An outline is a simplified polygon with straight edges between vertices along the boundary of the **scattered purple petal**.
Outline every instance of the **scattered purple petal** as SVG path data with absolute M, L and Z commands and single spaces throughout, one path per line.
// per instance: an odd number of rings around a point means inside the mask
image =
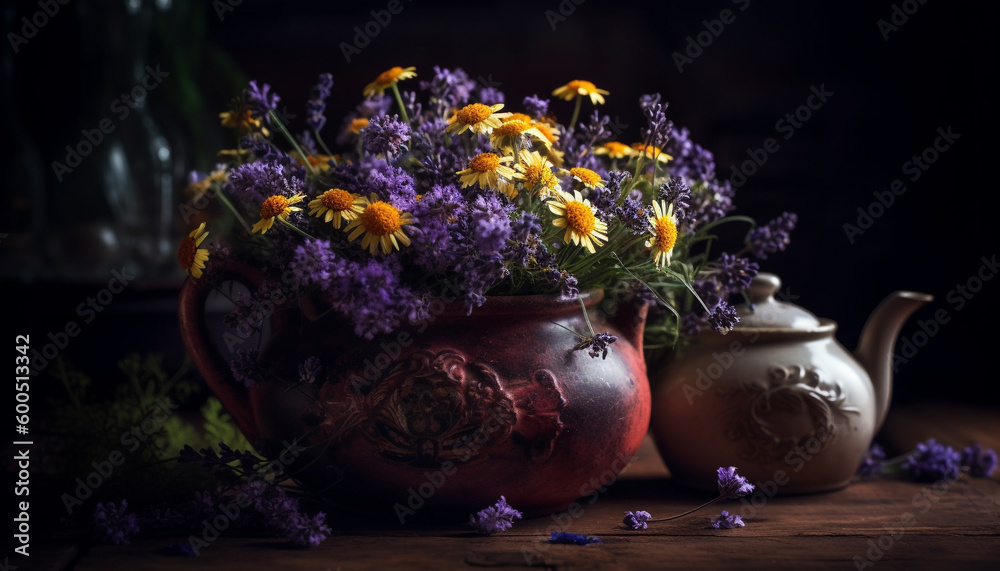
M 745 525 L 739 514 L 731 514 L 726 510 L 722 510 L 719 516 L 714 517 L 710 521 L 711 527 L 715 529 L 730 529 L 738 527 L 744 527 Z
M 623 521 L 625 526 L 633 530 L 644 530 L 648 528 L 647 520 L 651 519 L 651 513 L 644 511 L 626 511 Z
M 555 532 L 550 535 L 549 543 L 558 544 L 564 544 L 585 545 L 595 543 L 603 543 L 603 540 L 598 537 L 592 536 L 588 536 L 566 532 Z
M 480 511 L 476 514 L 470 517 L 469 525 L 472 525 L 478 532 L 488 535 L 505 531 L 513 526 L 514 520 L 521 519 L 523 514 L 508 505 L 503 495 L 495 504 Z

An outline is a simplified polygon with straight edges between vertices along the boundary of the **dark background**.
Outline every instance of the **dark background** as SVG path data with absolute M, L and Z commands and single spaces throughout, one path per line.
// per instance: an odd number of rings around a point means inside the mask
M 909 340 L 940 309 L 951 319 L 897 372 L 896 399 L 983 402 L 994 375 L 998 280 L 990 281 L 959 310 L 948 292 L 972 278 L 997 251 L 994 204 L 997 112 L 997 4 L 988 2 L 762 2 L 680 2 L 564 1 L 451 3 L 400 0 L 401 10 L 347 63 L 341 49 L 389 2 L 288 2 L 245 0 L 235 6 L 222 2 L 160 2 L 153 20 L 147 59 L 173 74 L 147 98 L 154 119 L 172 143 L 178 172 L 211 167 L 211 153 L 228 142 L 215 119 L 248 78 L 272 84 L 299 127 L 308 90 L 320 72 L 332 72 L 336 83 L 328 107 L 327 141 L 332 140 L 342 116 L 361 100 L 363 86 L 391 65 L 416 66 L 420 79 L 430 79 L 433 66 L 460 67 L 505 91 L 508 108 L 516 109 L 525 95 L 545 95 L 573 78 L 588 79 L 611 93 L 601 111 L 628 125 L 622 140 L 637 140 L 641 123 L 637 97 L 659 91 L 670 104 L 668 115 L 677 125 L 690 127 L 695 141 L 716 153 L 719 177 L 726 177 L 769 137 L 778 137 L 779 148 L 737 192 L 737 211 L 763 222 L 787 210 L 800 216 L 789 249 L 764 261 L 762 269 L 780 274 L 794 302 L 840 323 L 838 338 L 852 350 L 867 314 L 886 295 L 897 288 L 928 292 L 937 299 L 910 318 L 901 335 Z M 5 179 L 1 233 L 12 234 L 32 220 L 35 236 L 52 236 L 62 222 L 30 213 L 58 209 L 68 195 L 94 191 L 94 180 L 54 180 L 50 163 L 65 156 L 65 147 L 107 115 L 108 100 L 93 97 L 100 84 L 99 65 L 117 48 L 97 49 L 81 10 L 110 3 L 73 0 L 13 54 L 4 111 L 20 120 L 19 132 L 4 122 L 4 167 L 31 145 L 46 179 L 36 192 Z M 182 274 L 174 270 L 141 278 L 73 341 L 66 353 L 101 367 L 129 350 L 164 349 L 176 359 L 181 355 L 173 305 Z M 6 304 L 4 332 L 36 334 L 39 340 L 77 316 L 73 308 L 107 282 L 63 273 L 48 249 L 8 238 L 0 242 Z M 844 229 L 896 179 L 903 179 L 908 190 L 851 244 Z M 934 143 L 939 127 L 962 136 L 917 181 L 909 181 L 902 164 Z M 736 18 L 680 72 L 672 57 L 727 8 Z M 786 141 L 774 123 L 805 103 L 814 85 L 834 94 Z M 904 9 L 915 12 L 885 39 L 877 23 Z M 37 2 L 22 2 L 12 12 L 15 30 L 39 8 Z M 571 104 L 559 101 L 551 108 L 562 117 L 571 112 Z M 189 227 L 176 221 L 177 242 Z

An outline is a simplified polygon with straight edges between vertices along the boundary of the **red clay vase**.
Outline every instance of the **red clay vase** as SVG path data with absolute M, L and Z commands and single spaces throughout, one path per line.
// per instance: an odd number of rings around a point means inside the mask
M 649 426 L 651 402 L 641 342 L 647 307 L 622 303 L 612 321 L 603 320 L 595 308 L 602 298 L 602 291 L 581 293 L 595 330 L 618 336 L 606 357 L 591 358 L 586 350 L 573 350 L 581 339 L 569 331 L 588 333 L 580 302 L 547 295 L 492 297 L 468 316 L 462 303 L 439 304 L 426 324 L 371 340 L 357 337 L 335 313 L 324 313 L 321 301 L 303 298 L 291 309 L 276 308 L 269 318 L 270 337 L 260 349 L 259 362 L 268 380 L 250 389 L 234 381 L 228 361 L 209 334 L 203 310 L 211 288 L 190 277 L 181 290 L 179 322 L 186 348 L 202 375 L 258 451 L 287 463 L 287 470 L 300 485 L 342 506 L 380 513 L 403 522 L 419 513 L 476 512 L 504 496 L 510 505 L 530 516 L 563 511 L 579 498 L 595 498 L 613 481 L 636 452 Z M 254 268 L 230 264 L 227 277 L 255 289 L 263 278 Z M 322 361 L 322 375 L 313 382 L 301 382 L 298 365 L 313 355 Z

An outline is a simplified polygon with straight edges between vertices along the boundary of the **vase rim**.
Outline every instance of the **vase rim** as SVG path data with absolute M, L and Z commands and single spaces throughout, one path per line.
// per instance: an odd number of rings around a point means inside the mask
M 490 315 L 522 315 L 546 313 L 553 314 L 562 314 L 580 311 L 580 300 L 582 299 L 585 307 L 591 309 L 598 305 L 604 298 L 605 291 L 601 288 L 590 288 L 579 291 L 578 297 L 569 298 L 557 293 L 547 294 L 507 295 L 488 295 L 481 306 L 474 308 L 470 314 L 465 302 L 459 300 L 445 301 L 438 297 L 431 299 L 429 310 L 433 317 L 463 318 Z M 328 301 L 304 296 L 299 299 L 300 308 L 309 321 L 317 321 L 327 314 L 320 307 L 328 307 Z
M 580 291 L 577 297 L 570 298 L 557 293 L 549 294 L 505 295 L 488 295 L 485 302 L 480 306 L 473 309 L 471 314 L 468 313 L 466 304 L 462 301 L 456 301 L 443 303 L 443 310 L 439 311 L 439 315 L 470 317 L 486 314 L 529 314 L 543 312 L 553 312 L 562 313 L 580 310 L 580 299 L 588 309 L 594 307 L 604 299 L 604 290 L 600 288 L 593 288 Z

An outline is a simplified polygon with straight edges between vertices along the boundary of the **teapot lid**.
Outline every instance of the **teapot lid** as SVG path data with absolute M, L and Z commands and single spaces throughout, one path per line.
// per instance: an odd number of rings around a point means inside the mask
M 748 288 L 749 303 L 740 303 L 736 307 L 740 320 L 735 329 L 792 329 L 796 330 L 813 329 L 822 325 L 817 316 L 802 307 L 775 299 L 775 295 L 781 287 L 781 279 L 773 273 L 761 272 L 753 278 Z

